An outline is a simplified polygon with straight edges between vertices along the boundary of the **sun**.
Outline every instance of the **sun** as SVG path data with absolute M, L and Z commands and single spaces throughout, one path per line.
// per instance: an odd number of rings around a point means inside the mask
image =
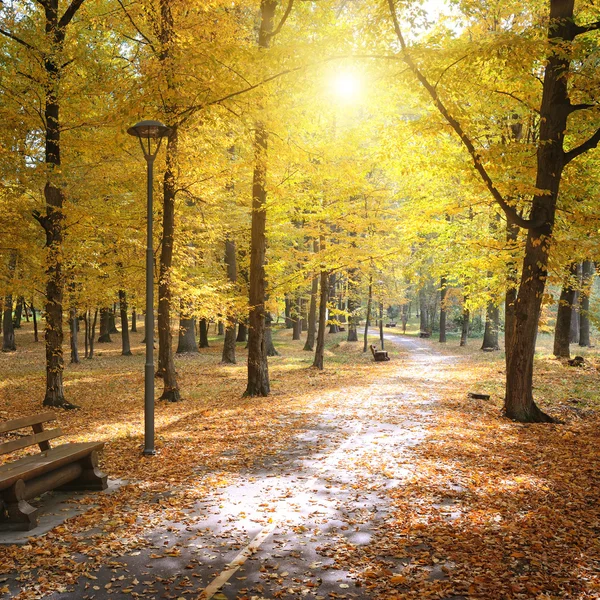
M 362 86 L 360 78 L 354 72 L 341 72 L 334 76 L 332 83 L 332 88 L 336 96 L 343 101 L 350 102 L 356 100 L 360 95 Z

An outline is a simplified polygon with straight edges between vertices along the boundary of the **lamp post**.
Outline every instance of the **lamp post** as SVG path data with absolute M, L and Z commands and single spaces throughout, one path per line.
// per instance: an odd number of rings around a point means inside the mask
M 126 133 L 138 138 L 147 164 L 147 234 L 146 257 L 146 306 L 145 327 L 146 351 L 144 397 L 144 421 L 145 430 L 143 454 L 147 456 L 155 455 L 154 438 L 154 363 L 153 347 L 154 340 L 153 277 L 153 167 L 155 158 L 161 146 L 162 138 L 168 136 L 171 132 L 171 128 L 157 121 L 149 120 L 144 120 L 129 128 Z

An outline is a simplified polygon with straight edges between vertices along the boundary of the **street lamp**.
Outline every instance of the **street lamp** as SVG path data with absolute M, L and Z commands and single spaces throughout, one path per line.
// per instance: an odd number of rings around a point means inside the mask
M 154 440 L 154 358 L 153 354 L 154 332 L 153 289 L 153 170 L 154 160 L 161 146 L 162 138 L 168 136 L 173 129 L 157 121 L 149 120 L 144 120 L 129 128 L 126 133 L 138 138 L 147 164 L 147 235 L 146 258 L 146 305 L 145 328 L 146 346 L 144 410 L 145 436 L 143 454 L 148 456 L 155 455 Z

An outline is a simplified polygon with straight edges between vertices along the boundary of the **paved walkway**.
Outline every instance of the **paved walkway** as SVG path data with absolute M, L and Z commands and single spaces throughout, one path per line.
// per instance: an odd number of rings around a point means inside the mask
M 51 595 L 51 599 L 158 598 L 244 599 L 303 598 L 318 600 L 334 598 L 358 599 L 371 597 L 365 589 L 357 586 L 351 572 L 339 570 L 334 565 L 338 548 L 368 544 L 376 529 L 384 525 L 389 508 L 387 490 L 402 484 L 411 474 L 411 448 L 425 438 L 435 395 L 429 376 L 446 357 L 432 352 L 418 340 L 386 333 L 386 338 L 410 352 L 393 374 L 374 385 L 341 390 L 343 397 L 318 423 L 299 437 L 294 448 L 262 463 L 260 468 L 241 474 L 234 484 L 206 498 L 176 522 L 164 522 L 162 528 L 152 533 L 149 546 L 127 555 L 94 573 L 95 579 L 81 579 L 74 589 Z M 403 569 L 403 559 L 390 557 L 389 567 L 392 572 Z

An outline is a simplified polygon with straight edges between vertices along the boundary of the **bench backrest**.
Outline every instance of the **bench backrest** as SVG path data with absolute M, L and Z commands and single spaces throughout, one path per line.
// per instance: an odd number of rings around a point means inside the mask
M 43 424 L 47 422 L 56 420 L 55 413 L 50 411 L 43 413 L 24 417 L 0 423 L 0 434 L 8 433 L 14 431 L 27 427 L 32 427 L 33 434 L 22 436 L 17 438 L 0 444 L 0 455 L 8 453 L 35 445 L 37 444 L 42 452 L 50 449 L 49 440 L 56 438 L 62 435 L 62 431 L 59 426 L 53 429 L 45 430 Z

